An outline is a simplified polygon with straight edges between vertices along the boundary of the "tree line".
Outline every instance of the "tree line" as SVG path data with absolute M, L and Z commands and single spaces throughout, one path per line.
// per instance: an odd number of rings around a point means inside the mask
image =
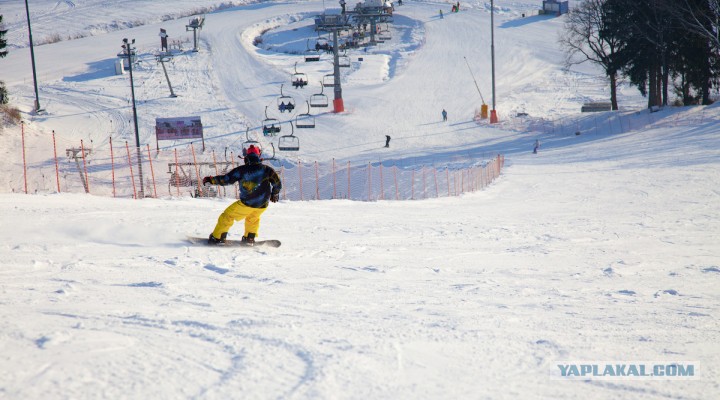
M 599 65 L 604 71 L 609 81 L 612 110 L 618 110 L 617 87 L 620 79 L 626 79 L 640 90 L 641 94 L 648 98 L 648 108 L 668 105 L 671 93 L 682 105 L 701 104 L 711 104 L 711 89 L 720 85 L 720 0 L 586 0 L 569 12 L 560 41 L 566 55 L 566 66 L 589 62 Z

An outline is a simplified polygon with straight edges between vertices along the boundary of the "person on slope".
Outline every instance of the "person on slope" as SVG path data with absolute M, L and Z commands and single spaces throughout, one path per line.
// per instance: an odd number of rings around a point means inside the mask
M 251 144 L 247 150 L 244 159 L 245 165 L 238 166 L 224 175 L 203 177 L 203 184 L 228 185 L 239 181 L 240 199 L 226 208 L 224 212 L 219 216 L 216 226 L 208 239 L 208 244 L 220 244 L 225 242 L 229 230 L 235 221 L 245 220 L 245 228 L 242 241 L 245 245 L 252 246 L 258 233 L 260 224 L 260 217 L 267 208 L 270 202 L 277 202 L 282 185 L 279 177 L 272 167 L 262 164 L 260 149 Z

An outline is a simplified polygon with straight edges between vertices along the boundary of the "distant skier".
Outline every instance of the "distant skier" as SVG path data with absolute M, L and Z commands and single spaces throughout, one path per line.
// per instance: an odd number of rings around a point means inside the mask
M 202 179 L 203 185 L 211 184 L 225 186 L 239 181 L 240 199 L 226 208 L 224 212 L 219 216 L 216 226 L 208 239 L 208 244 L 220 244 L 225 242 L 229 230 L 236 221 L 245 220 L 245 227 L 242 242 L 249 246 L 253 246 L 260 226 L 260 217 L 267 208 L 270 202 L 277 202 L 282 185 L 279 177 L 272 167 L 262 164 L 260 149 L 250 144 L 244 157 L 244 165 L 239 166 L 224 175 L 212 176 L 207 176 Z
M 447 121 L 447 111 L 444 109 L 443 108 L 441 115 L 442 113 L 442 117 L 444 122 Z
M 537 154 L 537 152 L 540 146 L 539 140 L 536 140 L 534 144 L 533 153 L 533 154 Z
M 439 11 L 439 16 L 442 20 L 444 18 L 443 15 L 442 9 L 440 10 Z
M 386 137 L 386 142 L 384 147 L 389 148 L 389 146 L 391 138 L 389 135 L 384 136 Z
M 340 0 L 341 12 L 343 14 L 345 14 L 346 10 L 346 1 L 344 0 Z

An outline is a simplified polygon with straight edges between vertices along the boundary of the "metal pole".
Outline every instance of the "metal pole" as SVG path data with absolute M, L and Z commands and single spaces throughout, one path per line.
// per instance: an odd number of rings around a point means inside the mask
M 34 46 L 32 36 L 30 16 L 29 8 L 28 4 L 28 0 L 25 0 L 26 12 L 27 16 L 28 28 L 29 40 L 30 48 L 33 79 L 35 95 L 35 112 L 38 113 L 43 111 L 40 106 L 37 79 L 35 59 L 34 52 Z
M 340 80 L 339 53 L 338 31 L 335 28 L 333 31 L 333 45 L 334 67 L 334 99 L 333 104 L 335 113 L 344 112 L 344 106 L 342 96 L 342 90 Z
M 481 98 L 483 104 L 485 104 L 484 99 L 478 85 L 473 73 L 470 67 L 469 63 L 466 58 L 465 56 L 464 58 L 465 60 L 470 72 L 472 78 L 475 84 L 477 90 Z
M 140 143 L 136 105 L 134 90 L 133 70 L 132 66 L 133 64 L 133 60 L 131 44 L 134 44 L 134 39 L 130 43 L 126 37 L 123 41 L 128 58 L 131 89 L 131 95 L 134 124 L 136 143 L 136 152 L 140 185 L 137 198 L 144 198 L 144 187 L 141 157 Z
M 159 56 L 158 58 L 158 62 L 160 62 L 162 66 L 166 80 L 168 84 L 170 92 L 170 97 L 173 98 L 177 97 L 173 90 L 166 68 L 164 64 L 170 59 L 168 58 L 163 56 Z
M 492 76 L 492 107 L 490 119 L 490 123 L 497 123 L 496 105 L 495 84 L 495 71 L 494 32 L 494 0 L 491 0 L 491 54 Z

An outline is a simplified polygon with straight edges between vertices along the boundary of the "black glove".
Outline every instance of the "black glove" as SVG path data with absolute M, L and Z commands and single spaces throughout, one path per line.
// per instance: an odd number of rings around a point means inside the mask
M 212 177 L 208 176 L 204 177 L 202 181 L 203 183 L 203 185 L 207 185 L 208 183 L 212 183 Z
M 270 198 L 270 201 L 274 203 L 277 202 L 278 202 L 279 198 L 279 194 L 272 194 Z

